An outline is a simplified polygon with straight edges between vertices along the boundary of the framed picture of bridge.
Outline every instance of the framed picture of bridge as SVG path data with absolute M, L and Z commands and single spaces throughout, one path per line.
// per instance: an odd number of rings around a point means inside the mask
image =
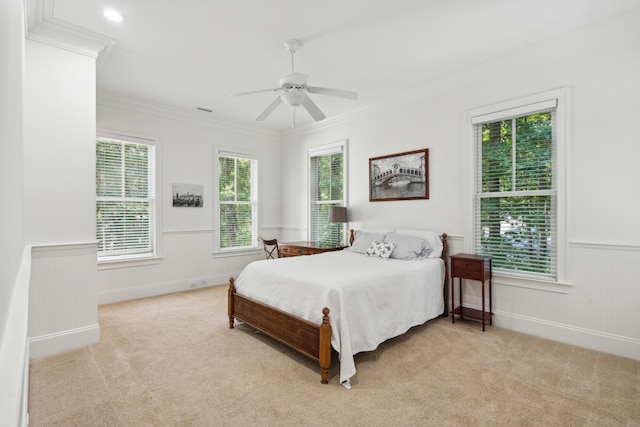
M 370 202 L 381 201 L 412 200 L 429 198 L 428 148 L 401 153 L 377 157 L 369 159 Z

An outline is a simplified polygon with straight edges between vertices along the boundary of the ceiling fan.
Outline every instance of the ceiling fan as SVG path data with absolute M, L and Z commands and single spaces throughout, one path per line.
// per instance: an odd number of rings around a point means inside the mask
M 293 39 L 284 42 L 285 47 L 291 56 L 291 74 L 283 76 L 279 81 L 279 86 L 275 88 L 232 94 L 231 97 L 266 92 L 283 92 L 255 119 L 258 121 L 263 121 L 283 102 L 292 108 L 293 118 L 291 127 L 296 128 L 296 107 L 303 106 L 316 122 L 322 120 L 327 117 L 312 100 L 308 96 L 309 93 L 333 96 L 348 99 L 356 100 L 358 96 L 356 92 L 312 86 L 307 86 L 307 81 L 308 75 L 294 72 L 294 54 L 301 44 L 298 40 Z

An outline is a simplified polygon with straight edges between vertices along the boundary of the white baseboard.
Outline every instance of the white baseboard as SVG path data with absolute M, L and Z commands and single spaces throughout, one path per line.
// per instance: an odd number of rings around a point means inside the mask
M 102 305 L 148 297 L 156 296 L 216 285 L 227 284 L 230 277 L 237 277 L 240 271 L 228 272 L 205 277 L 191 277 L 169 282 L 155 283 L 125 288 L 113 289 L 98 292 L 98 305 Z
M 31 358 L 37 358 L 60 353 L 66 351 L 98 343 L 100 340 L 100 328 L 98 324 L 89 326 L 31 338 L 29 340 L 29 346 Z
M 605 353 L 624 357 L 640 361 L 640 341 L 616 335 L 543 320 L 494 310 L 495 317 L 493 322 L 495 326 L 540 337 Z

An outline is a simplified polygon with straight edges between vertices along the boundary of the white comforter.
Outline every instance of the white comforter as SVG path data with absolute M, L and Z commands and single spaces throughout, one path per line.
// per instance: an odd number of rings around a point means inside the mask
M 323 306 L 329 307 L 332 331 L 332 346 L 340 354 L 340 382 L 348 380 L 356 373 L 354 357 L 357 352 L 374 350 L 385 340 L 402 334 L 412 327 L 423 323 L 441 314 L 444 308 L 443 296 L 444 264 L 441 258 L 409 261 L 391 259 L 385 260 L 345 250 L 314 255 L 253 262 L 242 271 L 235 283 L 237 292 L 317 324 L 321 323 Z

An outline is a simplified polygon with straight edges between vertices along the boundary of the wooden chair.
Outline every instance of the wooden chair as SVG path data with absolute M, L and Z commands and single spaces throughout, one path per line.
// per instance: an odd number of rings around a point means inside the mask
M 263 242 L 263 248 L 265 253 L 266 259 L 274 259 L 279 258 L 280 254 L 277 239 L 264 239 L 261 237 L 259 237 L 258 240 Z

